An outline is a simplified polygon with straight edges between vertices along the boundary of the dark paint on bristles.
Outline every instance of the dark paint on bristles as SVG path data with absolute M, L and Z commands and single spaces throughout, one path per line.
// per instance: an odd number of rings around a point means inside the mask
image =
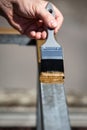
M 55 72 L 53 71 L 58 72 L 64 72 L 63 60 L 59 59 L 61 60 L 55 59 L 42 59 L 41 62 L 41 72 Z

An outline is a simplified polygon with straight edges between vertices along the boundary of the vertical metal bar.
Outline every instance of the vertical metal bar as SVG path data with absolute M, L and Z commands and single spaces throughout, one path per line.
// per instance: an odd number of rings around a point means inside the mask
M 42 108 L 41 112 L 42 110 L 43 123 L 42 121 L 44 128 L 43 130 L 70 130 L 70 125 L 69 121 L 67 108 L 65 95 L 64 90 L 64 85 L 62 84 L 53 84 L 41 83 L 41 96 Z
M 37 104 L 37 130 L 42 130 L 41 121 L 41 114 L 40 101 L 40 92 L 38 87 L 38 91 Z

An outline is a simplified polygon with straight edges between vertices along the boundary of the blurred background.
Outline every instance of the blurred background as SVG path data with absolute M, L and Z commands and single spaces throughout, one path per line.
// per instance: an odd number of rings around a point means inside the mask
M 36 108 L 37 82 L 38 77 L 37 70 L 37 69 L 36 46 L 34 45 L 29 46 L 23 45 L 19 45 L 15 44 L 14 40 L 12 40 L 12 44 L 9 44 L 9 40 L 8 39 L 6 43 L 5 37 L 3 42 L 2 37 L 3 39 L 2 34 L 4 29 L 8 30 L 12 28 L 3 17 L 0 17 L 0 36 L 1 34 L 0 41 L 0 126 L 11 126 L 9 127 L 16 126 L 26 126 L 35 127 L 36 125 L 35 121 L 36 117 L 35 114 L 36 110 Z M 61 29 L 56 36 L 57 41 L 62 45 L 64 54 L 65 79 L 65 90 L 67 97 L 67 102 L 69 107 L 70 119 L 72 127 L 76 127 L 78 129 L 82 130 L 86 129 L 87 125 L 87 67 L 87 62 L 86 58 L 87 54 L 86 55 L 87 49 L 87 14 L 86 16 L 87 8 L 87 1 L 85 0 L 49 0 L 52 2 L 56 5 L 63 14 L 64 18 L 64 22 L 62 27 Z M 5 30 L 3 36 L 4 34 L 5 36 Z M 21 117 L 20 115 L 21 112 Z M 27 114 L 28 116 L 25 115 Z

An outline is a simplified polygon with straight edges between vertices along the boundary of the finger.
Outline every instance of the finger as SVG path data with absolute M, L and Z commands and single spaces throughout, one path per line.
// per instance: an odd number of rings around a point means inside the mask
M 22 32 L 22 28 L 21 28 L 20 24 L 19 24 L 15 21 L 14 20 L 12 16 L 10 14 L 7 18 L 8 21 L 10 25 L 20 32 L 21 34 Z
M 41 35 L 42 39 L 46 39 L 47 35 L 47 32 L 45 31 L 43 31 Z
M 27 37 L 28 36 L 31 38 L 37 39 L 41 39 L 42 37 L 42 32 L 30 31 L 31 32 L 27 33 Z
M 41 39 L 41 32 L 37 32 L 35 38 L 37 39 Z
M 46 39 L 47 35 L 47 32 L 46 31 L 38 32 L 32 31 L 26 35 L 29 37 L 35 39 Z
M 51 28 L 55 28 L 57 26 L 57 22 L 53 16 L 51 15 L 53 14 L 51 14 L 44 8 L 40 5 L 39 6 L 41 7 L 38 7 L 36 13 L 37 11 L 37 15 L 43 20 L 45 25 Z
M 57 26 L 54 31 L 56 34 L 58 31 L 61 27 L 63 23 L 64 18 L 61 12 L 54 6 L 55 16 L 55 18 L 57 22 Z
M 54 31 L 56 34 L 61 27 L 63 23 L 63 19 L 64 19 L 62 15 L 60 16 L 56 19 L 58 21 L 58 25 L 55 29 Z
M 35 38 L 36 36 L 36 32 L 35 31 L 32 31 L 26 35 L 31 38 Z
M 40 28 L 39 28 L 38 32 L 41 32 L 41 39 L 46 39 L 47 35 L 47 32 L 45 27 L 44 26 Z

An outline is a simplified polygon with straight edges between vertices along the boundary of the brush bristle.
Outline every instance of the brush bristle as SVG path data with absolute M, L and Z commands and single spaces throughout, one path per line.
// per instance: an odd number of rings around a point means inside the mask
M 52 71 L 60 72 L 64 72 L 63 59 L 42 59 L 41 62 L 41 72 L 49 72 L 47 71 L 54 72 Z

